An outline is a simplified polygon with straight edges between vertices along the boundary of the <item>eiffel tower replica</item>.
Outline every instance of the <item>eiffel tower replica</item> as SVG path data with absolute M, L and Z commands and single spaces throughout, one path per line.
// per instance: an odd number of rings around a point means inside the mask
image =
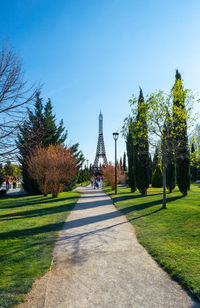
M 97 146 L 96 155 L 94 163 L 94 169 L 97 170 L 99 169 L 98 165 L 99 161 L 99 158 L 103 158 L 103 164 L 106 165 L 107 165 L 107 159 L 105 150 L 103 134 L 103 116 L 101 112 L 100 111 L 99 118 L 99 133 Z

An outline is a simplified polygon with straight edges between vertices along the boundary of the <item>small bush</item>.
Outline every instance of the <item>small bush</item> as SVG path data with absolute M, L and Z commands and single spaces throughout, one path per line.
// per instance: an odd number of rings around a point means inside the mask
M 111 188 L 114 189 L 115 187 L 115 167 L 113 165 L 109 164 L 107 165 L 106 166 L 102 168 L 103 175 L 106 180 L 106 181 Z M 117 166 L 117 183 L 120 183 L 121 177 L 121 171 L 119 166 Z

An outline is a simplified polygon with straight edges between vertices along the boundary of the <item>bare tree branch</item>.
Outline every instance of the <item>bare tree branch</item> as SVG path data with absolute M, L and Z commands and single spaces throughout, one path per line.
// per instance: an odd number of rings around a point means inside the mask
M 39 89 L 34 85 L 28 87 L 27 81 L 24 81 L 24 75 L 22 69 L 22 64 L 20 59 L 12 47 L 8 47 L 6 43 L 2 42 L 0 46 L 0 161 L 4 161 L 8 159 L 12 159 L 13 155 L 15 157 L 17 150 L 15 142 L 16 136 L 18 132 L 18 129 L 25 116 L 26 108 L 31 105 L 35 97 L 36 93 Z

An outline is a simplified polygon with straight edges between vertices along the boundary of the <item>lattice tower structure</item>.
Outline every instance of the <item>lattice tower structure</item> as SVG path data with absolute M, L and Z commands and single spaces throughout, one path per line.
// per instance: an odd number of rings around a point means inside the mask
M 97 147 L 96 154 L 94 162 L 94 168 L 98 168 L 99 159 L 102 158 L 103 158 L 103 164 L 106 165 L 107 165 L 107 160 L 105 148 L 104 142 L 103 131 L 103 116 L 101 112 L 100 111 L 99 118 L 99 133 Z

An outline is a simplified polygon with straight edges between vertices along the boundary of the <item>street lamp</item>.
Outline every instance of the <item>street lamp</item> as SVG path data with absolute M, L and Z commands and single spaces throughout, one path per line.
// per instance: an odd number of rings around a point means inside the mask
M 89 160 L 88 159 L 86 160 L 87 164 L 87 185 L 88 183 L 88 174 L 89 176 L 88 164 Z
M 113 136 L 115 143 L 115 194 L 117 194 L 117 140 L 119 135 L 116 131 L 115 133 L 114 131 Z

